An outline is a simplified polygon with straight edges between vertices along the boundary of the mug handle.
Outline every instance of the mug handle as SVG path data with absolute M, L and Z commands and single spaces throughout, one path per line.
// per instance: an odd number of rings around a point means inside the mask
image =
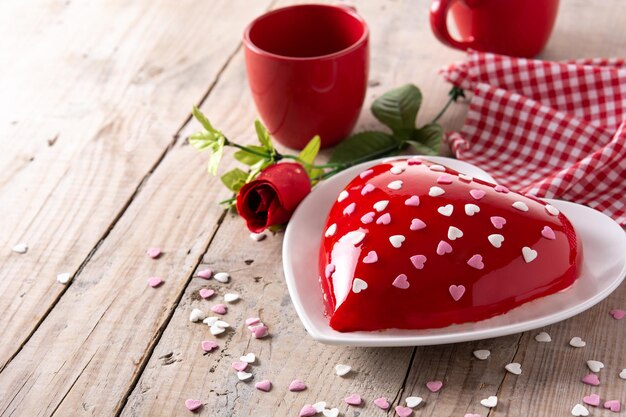
M 447 22 L 448 11 L 455 1 L 460 1 L 458 0 L 433 0 L 430 10 L 430 20 L 431 28 L 435 36 L 443 43 L 460 50 L 476 49 L 477 45 L 476 41 L 472 38 L 468 41 L 459 41 L 453 38 L 448 31 Z M 468 1 L 466 3 L 471 7 L 472 2 Z

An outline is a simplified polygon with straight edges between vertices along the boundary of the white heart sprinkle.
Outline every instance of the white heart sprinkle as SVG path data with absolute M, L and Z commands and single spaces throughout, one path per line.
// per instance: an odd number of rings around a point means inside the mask
M 352 289 L 353 293 L 359 293 L 363 290 L 367 289 L 368 287 L 368 283 L 363 280 L 359 278 L 355 278 L 353 282 Z
M 225 329 L 230 327 L 230 324 L 222 320 L 218 320 L 220 319 L 218 318 L 219 319 L 214 322 L 214 326 L 216 326 Z
M 572 415 L 578 417 L 584 417 L 589 416 L 589 410 L 581 404 L 576 404 L 573 408 L 571 412 Z
M 204 320 L 206 317 L 206 315 L 202 310 L 195 308 L 190 312 L 189 319 L 192 322 L 198 322 Z
M 255 362 L 256 360 L 256 355 L 253 353 L 249 353 L 245 355 L 240 357 L 240 361 L 245 362 L 251 364 Z
M 500 248 L 504 239 L 503 235 L 499 234 L 492 234 L 488 236 L 488 240 L 492 245 L 493 246 L 497 248 Z
M 57 281 L 62 284 L 66 284 L 70 281 L 71 277 L 71 274 L 66 272 L 67 273 L 62 273 L 57 275 Z
M 389 188 L 395 190 L 399 190 L 402 188 L 403 182 L 402 180 L 395 180 L 397 181 L 393 181 L 386 186 Z
M 440 187 L 436 186 L 432 186 L 429 191 L 429 196 L 436 197 L 445 194 L 445 190 Z
M 242 381 L 246 381 L 252 378 L 253 375 L 251 373 L 240 371 L 238 371 L 237 374 L 238 379 Z
M 216 325 L 212 325 L 214 326 L 210 326 L 210 333 L 213 335 L 218 335 L 225 332 L 225 329 Z
M 250 236 L 251 239 L 258 242 L 263 240 L 268 236 L 264 233 L 251 233 Z
M 537 251 L 534 250 L 528 247 L 523 247 L 522 250 L 522 256 L 526 263 L 530 263 L 531 262 L 537 258 Z
M 626 380 L 626 368 L 624 369 L 620 372 L 619 377 L 624 380 Z
M 463 236 L 463 232 L 459 229 L 457 227 L 451 226 L 450 226 L 448 230 L 448 239 L 453 241 L 454 240 Z
M 586 346 L 586 342 L 584 341 L 579 337 L 574 337 L 569 341 L 570 346 L 578 348 L 581 348 Z
M 453 208 L 454 209 L 452 204 L 448 204 L 440 207 L 436 210 L 442 215 L 450 217 L 453 212 Z
M 535 336 L 535 340 L 538 342 L 543 343 L 548 343 L 552 341 L 551 336 L 546 332 L 541 332 Z
M 517 363 L 510 363 L 505 366 L 505 368 L 506 370 L 511 373 L 515 375 L 521 375 L 522 371 L 521 366 L 521 364 Z
M 517 201 L 512 204 L 512 207 L 516 208 L 516 209 L 521 211 L 526 212 L 529 210 L 528 206 L 524 203 L 520 201 Z
M 545 206 L 546 211 L 550 214 L 554 216 L 558 216 L 560 213 L 560 211 L 555 207 L 551 205 L 547 204 Z
M 474 204 L 466 204 L 465 207 L 465 212 L 468 216 L 472 216 L 476 213 L 480 212 L 480 207 Z
M 221 272 L 214 274 L 213 278 L 217 281 L 221 283 L 228 283 L 230 279 L 230 275 L 228 273 L 224 272 Z
M 400 248 L 405 240 L 405 237 L 402 235 L 394 235 L 388 238 L 393 247 L 398 248 Z
M 430 170 L 434 171 L 441 172 L 445 171 L 445 167 L 441 165 L 435 164 L 429 166 Z
M 373 205 L 374 209 L 379 212 L 383 211 L 387 206 L 389 203 L 389 201 L 387 200 L 383 200 L 379 201 Z
M 588 368 L 593 372 L 600 372 L 601 369 L 604 368 L 604 364 L 602 362 L 593 360 L 588 360 L 587 363 Z
M 12 251 L 17 253 L 22 254 L 26 253 L 28 251 L 28 247 L 27 245 L 22 243 L 18 243 L 12 247 Z
M 331 409 L 324 409 L 323 411 L 323 415 L 326 417 L 338 417 L 339 413 L 339 411 L 337 408 L 333 408 Z
M 322 412 L 326 407 L 327 403 L 324 401 L 319 401 L 321 402 L 317 402 L 311 406 L 318 412 L 316 413 L 318 413 Z
M 488 408 L 492 408 L 496 406 L 498 401 L 498 400 L 497 396 L 489 396 L 489 397 L 480 401 L 481 405 L 482 405 Z
M 423 400 L 423 398 L 416 396 L 410 396 L 412 397 L 407 397 L 405 400 L 407 407 L 414 408 L 421 404 Z
M 460 179 L 465 181 L 469 182 L 473 181 L 473 177 L 465 174 L 459 173 L 458 176 Z
M 333 224 L 329 226 L 325 233 L 325 237 L 330 237 L 334 235 L 337 229 L 337 226 L 334 222 Z
M 346 190 L 342 190 L 339 195 L 337 199 L 338 202 L 341 202 L 346 199 L 349 195 L 349 194 Z
M 340 239 L 348 239 L 354 245 L 356 245 L 362 242 L 365 236 L 364 232 L 357 231 L 353 231 L 348 233 L 343 237 Z
M 473 354 L 477 359 L 481 360 L 485 360 L 490 356 L 491 352 L 488 350 L 477 350 L 473 352 Z
M 339 376 L 344 376 L 350 372 L 352 368 L 351 367 L 351 366 L 343 364 L 337 364 L 335 367 L 335 373 Z
M 405 170 L 405 168 L 401 166 L 397 165 L 394 165 L 389 171 L 393 174 L 398 175 L 404 172 Z
M 236 293 L 225 293 L 223 297 L 224 301 L 231 303 L 238 301 L 240 299 L 240 295 Z
M 217 317 L 207 317 L 202 321 L 205 325 L 206 323 L 208 326 L 212 326 L 220 319 Z

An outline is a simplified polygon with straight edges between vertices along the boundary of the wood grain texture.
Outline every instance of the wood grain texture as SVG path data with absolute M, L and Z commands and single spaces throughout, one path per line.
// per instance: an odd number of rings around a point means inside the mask
M 238 46 L 241 32 L 247 21 L 264 10 L 270 2 L 238 2 L 172 1 L 50 2 L 29 0 L 22 2 L 3 2 L 0 6 L 0 72 L 0 137 L 5 138 L 0 146 L 0 231 L 0 327 L 4 336 L 0 348 L 0 371 L 19 349 L 66 288 L 56 282 L 55 277 L 62 272 L 75 273 L 107 234 L 111 226 L 132 198 L 141 182 L 174 141 L 178 130 L 188 116 L 191 105 L 200 101 Z M 22 256 L 9 249 L 19 242 L 27 243 L 30 251 Z

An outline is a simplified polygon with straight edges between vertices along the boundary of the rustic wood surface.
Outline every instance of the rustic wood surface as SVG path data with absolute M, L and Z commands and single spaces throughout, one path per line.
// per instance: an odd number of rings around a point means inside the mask
M 617 377 L 626 364 L 626 320 L 614 321 L 607 312 L 613 308 L 626 308 L 626 288 L 624 284 L 603 303 L 578 316 L 545 329 L 552 335 L 553 343 L 539 344 L 532 338 L 538 331 L 471 343 L 419 348 L 352 348 L 320 345 L 307 336 L 292 307 L 281 272 L 281 234 L 254 243 L 240 220 L 214 204 L 229 195 L 219 182 L 205 175 L 206 156 L 186 146 L 185 137 L 199 126 L 190 120 L 189 107 L 195 103 L 230 137 L 251 143 L 255 113 L 246 85 L 240 38 L 244 25 L 260 13 L 295 1 L 113 1 L 88 3 L 28 0 L 0 3 L 0 160 L 0 295 L 0 416 L 186 416 L 185 398 L 198 398 L 205 404 L 198 416 L 295 416 L 304 404 L 323 400 L 346 416 L 385 416 L 371 401 L 384 395 L 395 407 L 411 394 L 425 398 L 416 416 L 464 416 L 466 412 L 492 416 L 564 416 L 590 392 L 626 403 L 626 382 Z M 370 87 L 358 130 L 377 125 L 366 108 L 373 98 L 390 88 L 410 81 L 420 86 L 425 96 L 419 121 L 431 120 L 446 100 L 447 86 L 435 70 L 462 57 L 462 53 L 444 47 L 433 38 L 427 23 L 428 1 L 373 0 L 356 4 L 371 28 L 372 53 Z M 554 34 L 542 57 L 548 59 L 626 55 L 625 7 L 620 0 L 563 0 Z M 189 313 L 194 306 L 206 310 L 230 290 L 241 294 L 242 300 L 230 306 L 226 319 L 235 328 L 216 338 L 210 335 L 206 326 L 189 322 Z M 271 379 L 275 387 L 267 394 L 254 389 L 254 382 L 239 382 L 229 364 L 248 351 L 257 354 L 253 380 Z M 270 327 L 271 338 L 252 339 L 242 321 L 257 315 Z M 604 362 L 599 388 L 581 384 L 589 358 Z M 458 103 L 441 119 L 447 130 L 462 126 L 465 107 Z M 195 271 L 205 268 L 232 273 L 230 284 L 196 278 Z M 357 408 L 346 405 L 342 399 L 353 392 L 363 395 L 366 404 Z M 285 389 L 295 377 L 306 382 L 309 388 L 297 394 Z M 221 349 L 203 356 L 200 340 L 216 340 Z M 335 376 L 336 363 L 350 364 L 354 370 L 347 379 Z M 499 405 L 490 411 L 478 402 L 490 395 L 499 395 Z M 518 377 L 503 370 L 506 363 L 520 362 L 524 372 Z M 166 253 L 156 261 L 144 255 L 150 246 L 160 246 Z M 145 281 L 154 274 L 165 278 L 164 286 L 151 290 Z M 433 395 L 424 386 L 429 380 L 442 380 L 445 388 Z M 491 349 L 491 358 L 482 362 L 471 356 L 474 349 Z M 572 336 L 582 336 L 588 346 L 577 350 L 567 345 Z M 219 294 L 208 302 L 197 295 L 200 288 L 212 288 Z M 20 256 L 9 249 L 18 242 L 28 243 L 30 251 Z M 75 277 L 64 287 L 54 277 L 64 271 Z M 607 410 L 592 409 L 592 416 L 617 415 Z M 234 164 L 225 158 L 222 170 Z

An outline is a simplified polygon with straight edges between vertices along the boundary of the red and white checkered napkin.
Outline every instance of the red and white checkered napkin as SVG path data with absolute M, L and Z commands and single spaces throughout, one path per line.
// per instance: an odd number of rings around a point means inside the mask
M 471 52 L 463 62 L 446 67 L 441 72 L 448 81 L 472 93 L 466 121 L 461 131 L 450 133 L 447 139 L 457 157 L 483 168 L 502 184 L 518 191 L 542 197 L 557 198 L 585 204 L 602 211 L 622 225 L 626 225 L 626 61 L 615 59 L 593 59 L 564 62 L 553 62 L 509 57 L 485 53 Z

